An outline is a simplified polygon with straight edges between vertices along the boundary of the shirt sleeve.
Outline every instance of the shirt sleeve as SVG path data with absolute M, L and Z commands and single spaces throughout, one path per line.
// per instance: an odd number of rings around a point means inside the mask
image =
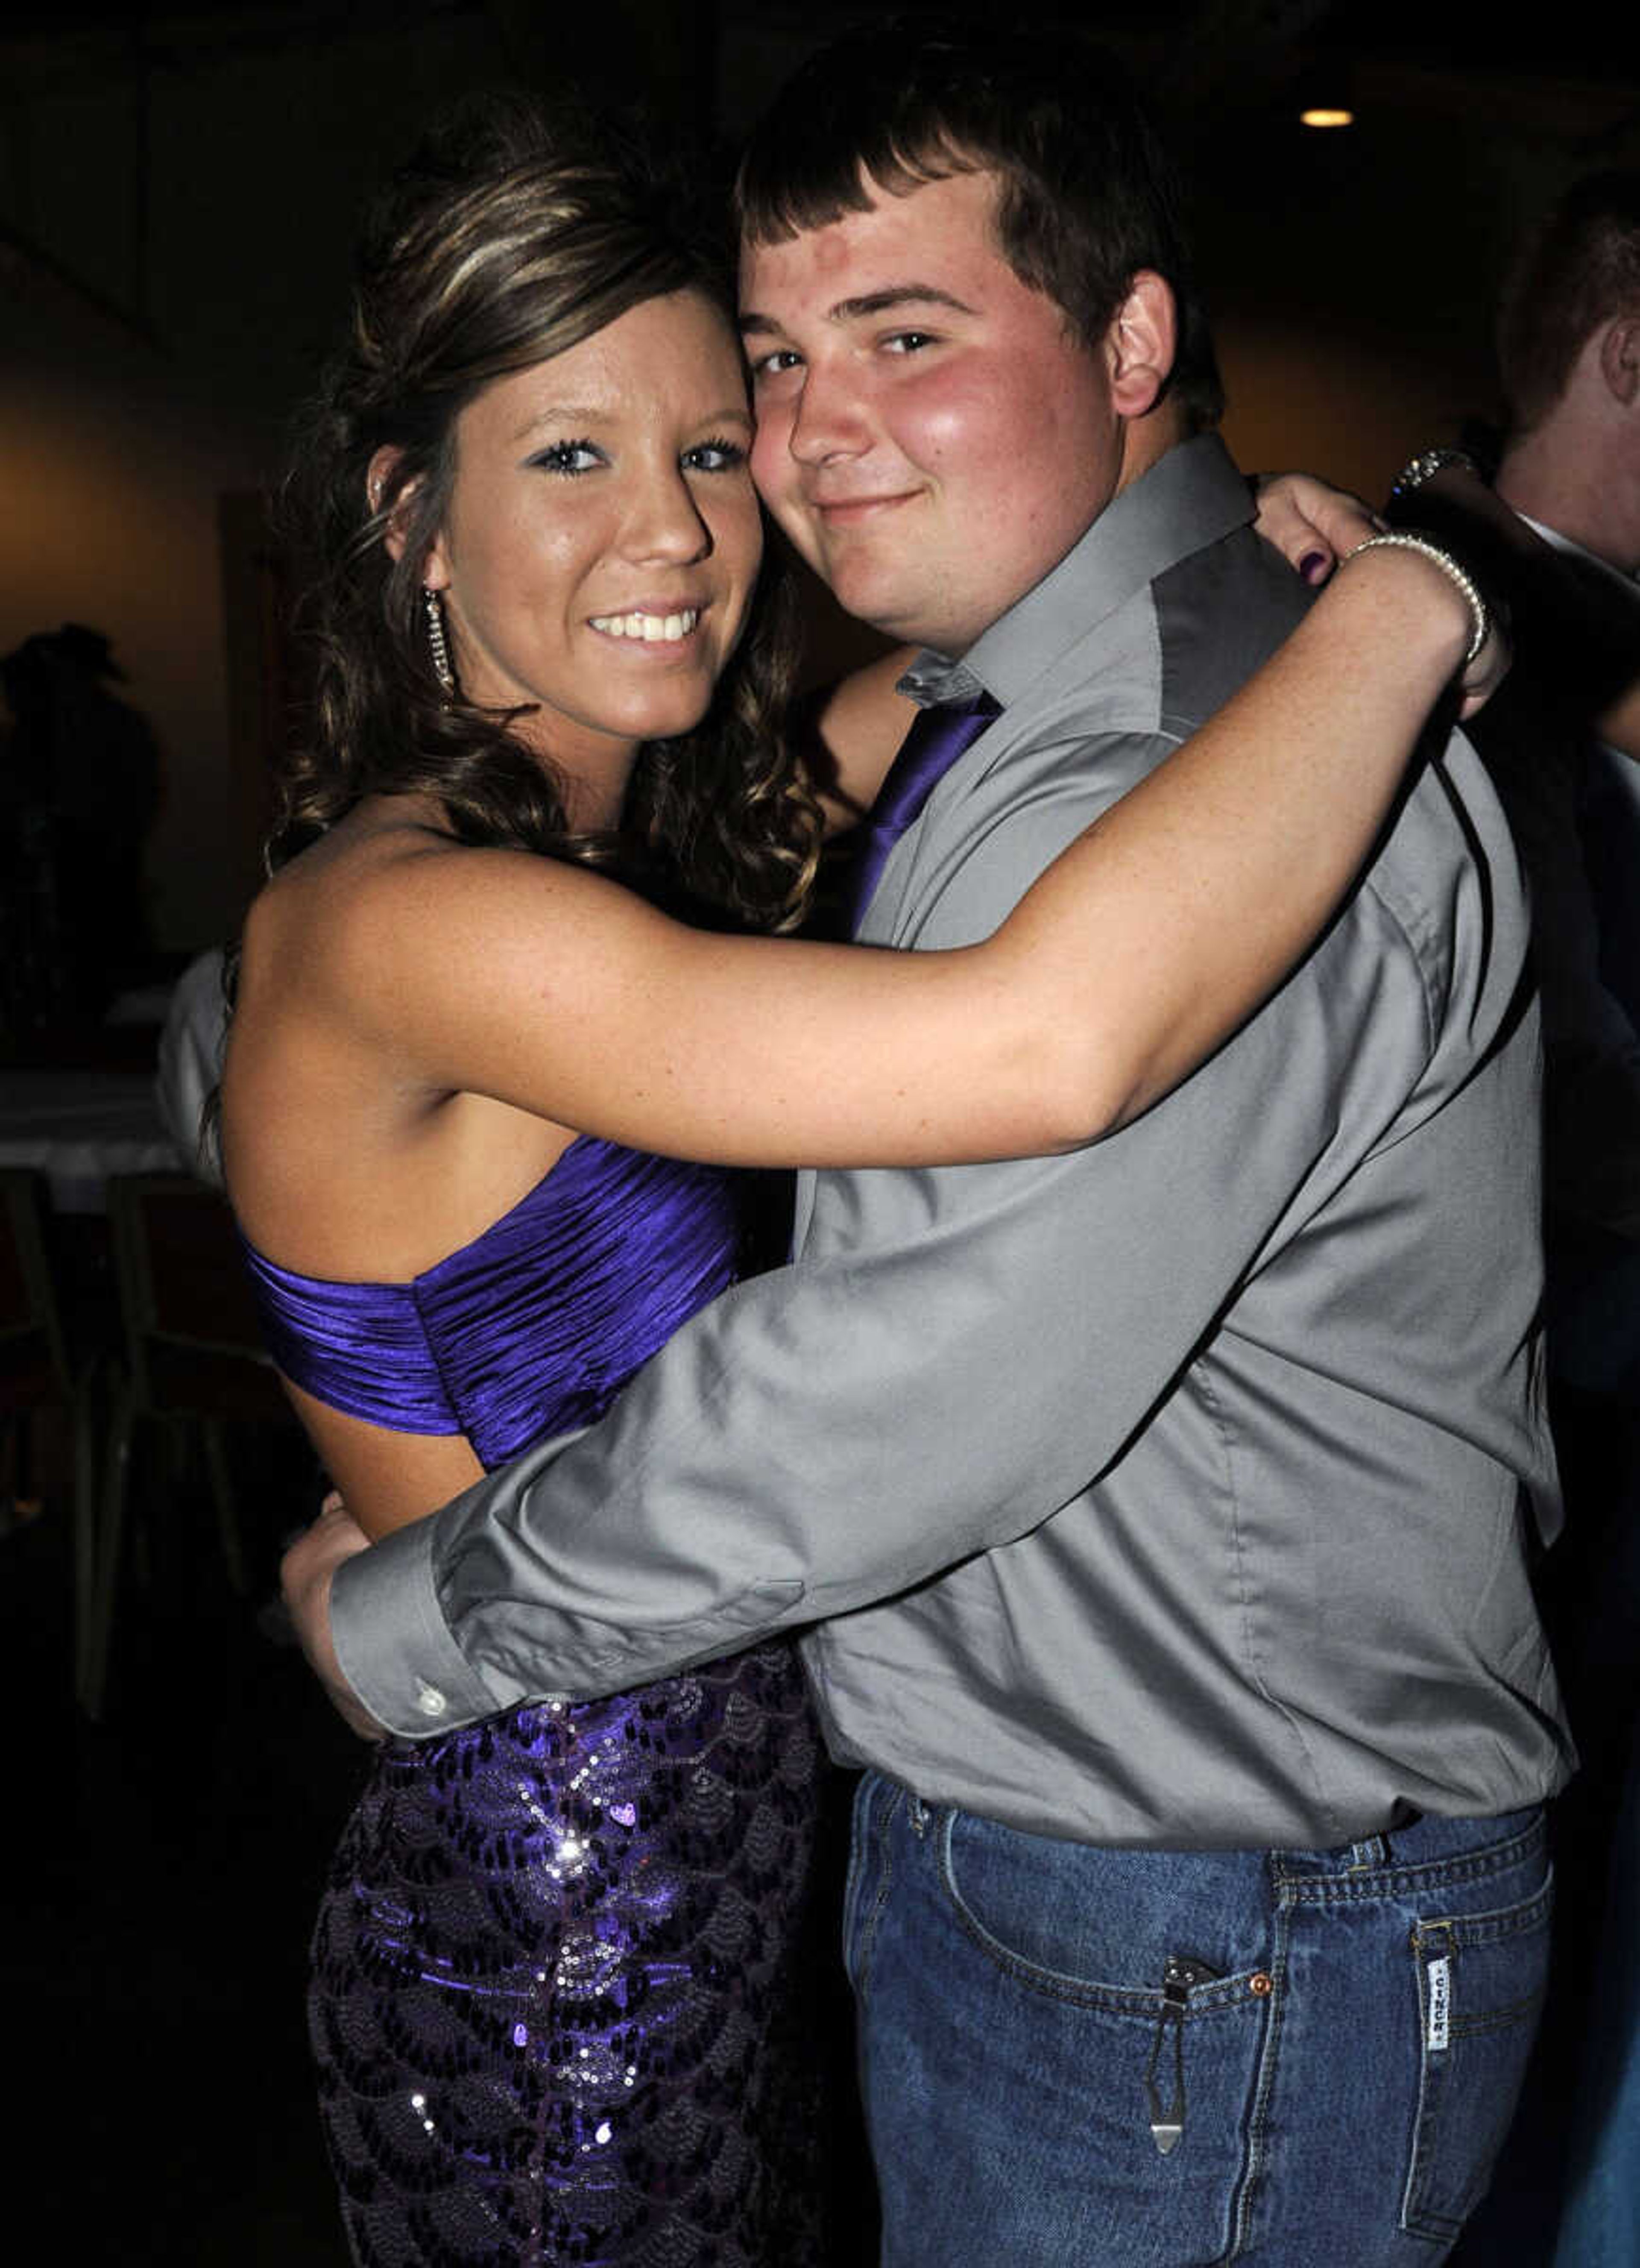
M 1070 1156 L 964 1167 L 823 1174 L 801 1258 L 733 1290 L 681 1329 L 592 1429 L 541 1445 L 438 1514 L 349 1561 L 338 1573 L 333 1611 L 338 1654 L 362 1698 L 386 1725 L 415 1738 L 528 1698 L 614 1691 L 748 1644 L 763 1634 L 884 1600 L 1033 1528 L 1084 1490 L 1120 1454 L 1270 1241 L 1323 1204 L 1356 1159 L 1392 1126 L 1430 1064 L 1432 983 L 1414 914 L 1365 888 L 1276 999 L 1204 1068 L 1134 1125 Z M 999 808 L 953 858 L 940 854 L 918 942 L 937 946 L 985 932 L 1042 865 L 1093 815 L 1085 785 Z

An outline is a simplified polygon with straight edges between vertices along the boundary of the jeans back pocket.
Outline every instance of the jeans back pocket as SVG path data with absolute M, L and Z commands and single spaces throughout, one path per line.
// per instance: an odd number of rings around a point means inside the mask
M 1419 2105 L 1401 2224 L 1410 2234 L 1445 2243 L 1452 2241 L 1482 2195 L 1509 2126 L 1535 2034 L 1547 1972 L 1552 1892 L 1548 1881 L 1533 1898 L 1500 1911 L 1419 1920 L 1409 1933 L 1423 2049 Z

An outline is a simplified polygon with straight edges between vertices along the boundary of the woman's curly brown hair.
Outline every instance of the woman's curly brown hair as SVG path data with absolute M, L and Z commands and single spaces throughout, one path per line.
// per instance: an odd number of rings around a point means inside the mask
M 310 640 L 313 684 L 307 731 L 283 766 L 268 863 L 276 866 L 368 794 L 418 792 L 437 795 L 457 839 L 609 865 L 673 888 L 740 925 L 787 928 L 801 917 L 818 861 L 821 814 L 781 728 L 798 647 L 794 597 L 777 560 L 765 567 L 744 634 L 704 720 L 688 735 L 646 744 L 636 766 L 618 837 L 572 835 L 555 781 L 508 729 L 521 711 L 486 710 L 440 690 L 426 644 L 421 574 L 452 491 L 457 416 L 489 382 L 571 348 L 646 299 L 688 289 L 732 313 L 724 265 L 716 245 L 679 221 L 687 201 L 605 131 L 517 99 L 492 99 L 454 117 L 421 148 L 379 201 L 361 247 L 351 332 L 300 427 L 283 495 L 285 525 L 311 576 L 298 621 Z M 382 448 L 399 452 L 373 504 L 366 491 L 371 461 Z M 404 539 L 395 561 L 385 540 L 390 526 Z

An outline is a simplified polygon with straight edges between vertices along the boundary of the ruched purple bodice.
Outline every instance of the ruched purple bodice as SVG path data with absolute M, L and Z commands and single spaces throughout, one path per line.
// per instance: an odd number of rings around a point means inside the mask
M 802 1933 L 820 1768 L 819 1742 L 794 1650 L 783 1641 L 606 1700 L 526 1706 L 419 1744 L 386 1743 L 340 1845 L 315 1931 L 309 2010 L 326 2134 L 355 2259 L 371 2267 L 626 2268 L 672 2260 L 707 2268 L 810 2268 L 817 2257 L 814 2090 Z M 734 1278 L 742 1178 L 583 1137 L 502 1220 L 407 1285 L 335 1283 L 292 1273 L 246 1248 L 271 1350 L 284 1374 L 321 1402 L 395 1431 L 466 1434 L 488 1467 L 546 1434 L 589 1423 L 680 1322 Z
M 739 1217 L 732 1174 L 581 1136 L 531 1192 L 480 1236 L 404 1285 L 337 1282 L 295 1274 L 244 1246 L 268 1344 L 283 1374 L 323 1403 L 399 1432 L 466 1434 L 487 1469 L 505 1462 L 538 1439 L 592 1423 L 630 1376 L 692 1313 L 734 1280 Z

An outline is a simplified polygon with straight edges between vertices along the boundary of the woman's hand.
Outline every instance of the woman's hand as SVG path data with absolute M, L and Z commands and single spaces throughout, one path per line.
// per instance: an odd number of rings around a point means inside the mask
M 1385 532 L 1387 525 L 1358 497 L 1305 473 L 1254 475 L 1258 533 L 1277 549 L 1305 580 L 1316 588 L 1327 582 L 1342 560 L 1372 535 Z M 1508 639 L 1491 608 L 1487 638 L 1473 659 L 1465 662 L 1459 674 L 1460 718 L 1468 718 L 1483 707 L 1507 675 L 1512 656 Z
M 369 1539 L 352 1519 L 338 1495 L 328 1496 L 318 1519 L 285 1552 L 281 1569 L 283 1594 L 304 1653 L 335 1708 L 353 1732 L 369 1742 L 384 1740 L 386 1731 L 364 1707 L 342 1672 L 330 1636 L 329 1591 L 336 1567 L 357 1552 L 369 1548 Z
M 1460 674 L 1460 720 L 1467 719 L 1482 709 L 1507 676 L 1512 662 L 1512 647 L 1494 608 L 1489 609 L 1489 632 L 1477 654 L 1465 664 Z
M 1276 549 L 1305 582 L 1317 588 L 1327 581 L 1342 558 L 1386 525 L 1358 497 L 1306 473 L 1287 472 L 1252 476 L 1257 508 L 1256 532 Z

